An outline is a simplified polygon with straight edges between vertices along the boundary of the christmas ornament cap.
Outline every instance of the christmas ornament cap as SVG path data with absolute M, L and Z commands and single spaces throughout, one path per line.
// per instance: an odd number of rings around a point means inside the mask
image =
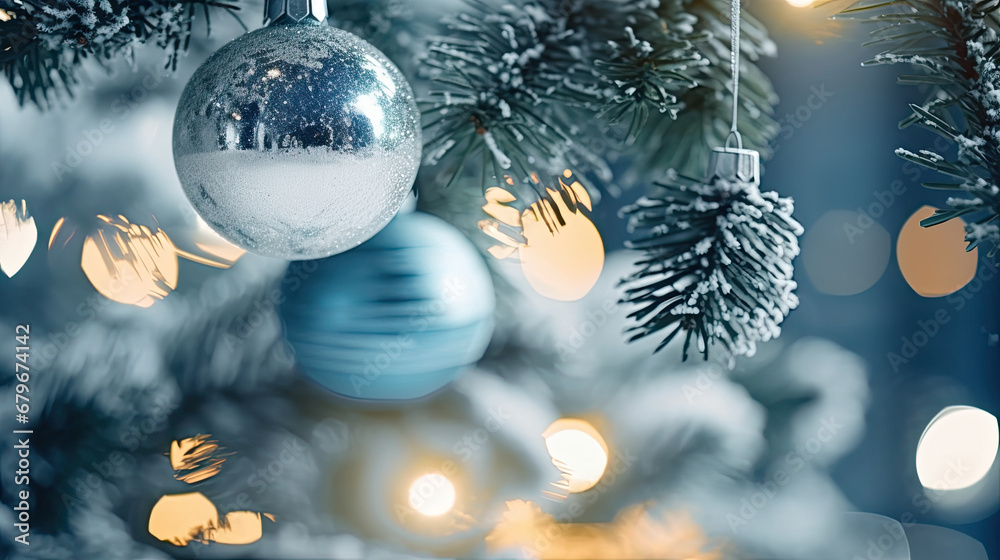
M 739 181 L 759 186 L 760 180 L 760 160 L 759 153 L 753 150 L 727 147 L 713 149 L 710 155 L 708 180 L 715 178 L 731 181 Z
M 269 25 L 304 24 L 322 24 L 326 22 L 328 13 L 326 0 L 266 0 L 264 24 Z

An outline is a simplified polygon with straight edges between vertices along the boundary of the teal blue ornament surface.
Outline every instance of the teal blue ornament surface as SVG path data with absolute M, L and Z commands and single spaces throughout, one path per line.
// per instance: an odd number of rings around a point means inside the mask
M 312 262 L 297 271 L 302 281 L 287 282 L 282 308 L 285 330 L 301 372 L 323 387 L 344 397 L 369 400 L 400 400 L 420 398 L 438 390 L 483 356 L 492 334 L 495 299 L 491 276 L 480 254 L 461 232 L 438 218 L 419 212 L 400 214 L 367 243 L 341 254 Z

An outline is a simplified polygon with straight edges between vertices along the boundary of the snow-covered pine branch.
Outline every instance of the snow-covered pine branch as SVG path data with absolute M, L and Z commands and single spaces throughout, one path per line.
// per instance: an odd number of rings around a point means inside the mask
M 1000 71 L 997 67 L 1000 40 L 996 31 L 1000 24 L 997 15 L 999 4 L 992 0 L 902 0 L 891 4 L 858 2 L 841 11 L 839 15 L 881 25 L 872 35 L 872 41 L 884 50 L 865 65 L 908 64 L 914 68 L 914 74 L 900 77 L 900 83 L 927 87 L 929 92 L 925 99 L 910 106 L 912 114 L 901 122 L 902 127 L 920 123 L 956 145 L 956 156 L 951 158 L 930 150 L 913 151 L 900 149 L 895 152 L 903 158 L 946 175 L 947 181 L 925 184 L 931 188 L 967 192 L 968 198 L 952 197 L 947 202 L 948 207 L 921 222 L 925 226 L 932 226 L 960 216 L 966 220 L 967 251 L 986 243 L 992 257 L 1000 246 L 1000 97 Z
M 639 128 L 651 112 L 674 118 L 680 106 L 679 96 L 696 84 L 689 74 L 703 61 L 683 32 L 666 26 L 658 14 L 660 0 L 521 0 L 505 3 L 468 0 L 468 10 L 445 20 L 443 35 L 432 40 L 424 61 L 428 77 L 435 83 L 426 101 L 430 123 L 427 129 L 429 163 L 441 164 L 454 181 L 471 168 L 488 183 L 507 174 L 520 182 L 533 173 L 559 173 L 566 168 L 606 180 L 611 177 L 600 151 L 581 139 L 603 136 L 608 125 L 627 120 Z
M 654 114 L 631 145 L 642 149 L 630 149 L 622 153 L 632 161 L 629 176 L 624 178 L 623 183 L 645 183 L 649 177 L 659 178 L 664 170 L 671 168 L 685 174 L 697 175 L 703 173 L 708 161 L 711 148 L 724 143 L 728 134 L 731 109 L 730 82 L 730 0 L 660 0 L 656 12 L 666 28 L 692 42 L 700 64 L 689 69 L 688 74 L 698 86 L 680 92 L 679 103 L 684 107 L 675 120 L 664 114 Z M 780 128 L 772 116 L 778 98 L 770 80 L 755 63 L 761 58 L 776 56 L 777 50 L 763 25 L 745 9 L 742 16 L 741 69 L 739 100 L 741 106 L 739 127 L 746 147 L 758 151 L 765 160 L 770 156 L 772 142 Z
M 176 67 L 177 58 L 187 47 L 196 15 L 210 21 L 211 12 L 235 13 L 239 8 L 235 0 L 69 0 L 58 2 L 27 0 L 0 0 L 0 66 L 22 104 L 29 100 L 43 109 L 61 96 L 73 94 L 82 61 L 89 58 L 103 64 L 120 58 L 131 60 L 134 46 L 151 42 L 167 53 L 166 67 Z
M 693 338 L 699 351 L 708 359 L 712 345 L 718 345 L 725 356 L 754 355 L 757 343 L 778 337 L 784 317 L 798 305 L 792 262 L 799 252 L 798 238 L 804 230 L 792 217 L 793 202 L 772 192 L 763 193 L 753 184 L 716 178 L 707 183 L 679 175 L 671 170 L 658 193 L 641 199 L 635 205 L 622 209 L 629 218 L 629 229 L 640 233 L 628 246 L 644 253 L 633 274 L 624 279 L 626 303 L 639 307 L 629 315 L 639 323 L 631 329 L 631 340 L 662 333 L 661 349 L 682 333 L 686 336 L 682 353 L 685 361 Z

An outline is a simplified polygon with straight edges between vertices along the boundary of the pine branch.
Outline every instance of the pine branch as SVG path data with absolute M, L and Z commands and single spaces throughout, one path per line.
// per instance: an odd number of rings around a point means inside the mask
M 586 58 L 588 46 L 594 57 L 593 71 L 606 86 L 608 97 L 603 100 L 603 115 L 612 125 L 631 120 L 630 133 L 644 126 L 648 117 L 659 113 L 673 120 L 682 106 L 678 99 L 682 93 L 698 85 L 690 76 L 701 66 L 708 63 L 697 51 L 692 41 L 701 37 L 689 36 L 686 29 L 669 27 L 657 12 L 661 0 L 570 0 L 557 3 L 559 7 L 568 17 L 568 25 L 583 32 L 581 37 L 587 42 L 579 47 Z
M 381 51 L 400 68 L 409 79 L 415 78 L 415 64 L 417 53 L 426 48 L 426 38 L 433 31 L 433 27 L 440 17 L 433 2 L 416 3 L 411 0 L 328 0 L 329 25 L 351 32 L 372 44 Z
M 166 67 L 175 69 L 178 56 L 187 48 L 196 16 L 203 15 L 210 26 L 210 12 L 217 10 L 232 14 L 239 9 L 234 0 L 190 0 L 170 1 L 148 0 L 68 0 L 57 2 L 46 0 L 0 0 L 0 66 L 23 106 L 28 100 L 43 109 L 65 95 L 72 96 L 83 61 L 89 58 L 103 64 L 119 58 L 131 59 L 134 45 L 152 43 L 167 53 Z
M 534 173 L 558 174 L 568 167 L 582 175 L 590 173 L 605 181 L 611 177 L 603 158 L 579 139 L 600 136 L 607 124 L 628 120 L 633 128 L 641 127 L 651 113 L 676 117 L 681 93 L 695 85 L 689 70 L 702 62 L 688 39 L 664 28 L 654 9 L 658 1 L 594 0 L 524 0 L 496 7 L 482 0 L 468 0 L 469 12 L 445 19 L 446 36 L 433 39 L 424 64 L 436 87 L 426 100 L 427 162 L 447 169 L 453 185 L 468 169 L 482 166 L 482 188 L 495 184 L 495 179 L 510 175 L 520 182 Z M 604 125 L 595 121 L 604 116 Z
M 684 73 L 691 67 L 701 64 L 703 60 L 698 54 L 690 50 L 690 43 L 679 41 L 664 41 L 655 47 L 649 42 L 638 39 L 632 27 L 626 27 L 628 43 L 624 45 L 614 42 L 609 43 L 613 52 L 609 60 L 598 60 L 594 63 L 619 89 L 611 97 L 611 105 L 605 112 L 612 125 L 630 119 L 627 135 L 634 138 L 642 129 L 651 114 L 659 113 L 676 120 L 679 111 L 683 106 L 676 92 L 680 83 L 689 88 L 697 87 L 697 83 Z
M 691 77 L 698 85 L 683 93 L 679 100 L 685 108 L 676 119 L 657 117 L 645 128 L 634 142 L 643 149 L 636 152 L 629 182 L 643 182 L 643 178 L 661 173 L 663 169 L 673 168 L 684 174 L 700 176 L 706 167 L 711 149 L 723 145 L 728 134 L 731 110 L 730 79 L 730 0 L 663 0 L 656 12 L 666 26 L 689 38 L 704 64 L 693 69 Z M 750 14 L 744 11 L 742 23 L 742 67 L 739 96 L 741 106 L 739 126 L 746 147 L 758 151 L 765 159 L 770 156 L 770 144 L 781 128 L 771 116 L 778 99 L 770 80 L 754 63 L 762 57 L 774 56 L 777 50 L 762 24 Z
M 927 187 L 965 191 L 968 196 L 948 198 L 948 207 L 921 222 L 926 228 L 960 216 L 969 220 L 966 226 L 967 250 L 972 250 L 985 242 L 991 245 L 990 256 L 995 255 L 1000 245 L 1000 130 L 1000 71 L 997 67 L 1000 38 L 996 32 L 1000 25 L 996 12 L 1000 5 L 994 0 L 897 0 L 893 2 L 855 3 L 840 12 L 837 17 L 855 19 L 880 25 L 866 45 L 876 45 L 883 50 L 864 65 L 908 64 L 917 74 L 900 77 L 899 83 L 929 87 L 929 95 L 922 103 L 910 105 L 912 114 L 900 123 L 901 129 L 916 123 L 942 136 L 958 149 L 953 160 L 931 150 L 912 151 L 901 149 L 895 151 L 900 157 L 959 180 L 955 183 L 928 183 Z
M 636 264 L 637 270 L 623 281 L 626 287 L 624 302 L 639 306 L 629 316 L 640 324 L 631 329 L 631 340 L 666 332 L 657 351 L 684 332 L 683 360 L 687 359 L 692 338 L 707 361 L 712 345 L 718 345 L 730 357 L 755 354 L 756 343 L 776 338 L 780 333 L 780 324 L 797 303 L 792 261 L 799 253 L 798 238 L 803 228 L 792 218 L 793 202 L 772 192 L 761 193 L 756 185 L 713 178 L 707 183 L 679 175 L 672 170 L 657 194 L 640 200 L 622 212 L 629 217 L 629 228 L 641 234 L 627 246 L 644 252 L 644 258 Z

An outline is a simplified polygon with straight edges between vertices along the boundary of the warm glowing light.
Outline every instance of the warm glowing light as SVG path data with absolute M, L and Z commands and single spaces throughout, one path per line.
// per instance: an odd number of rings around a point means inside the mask
M 1000 429 L 997 418 L 988 412 L 969 406 L 953 406 L 943 410 L 931 420 L 921 437 L 916 450 L 916 467 L 919 480 L 925 488 L 933 490 L 957 490 L 970 487 L 984 478 L 991 469 L 1000 448 Z
M 547 428 L 543 435 L 546 447 L 554 463 L 563 474 L 564 482 L 558 486 L 571 493 L 582 492 L 594 487 L 603 475 L 608 463 L 608 449 L 600 434 L 586 421 L 575 419 L 560 419 Z
M 233 511 L 220 519 L 216 506 L 200 492 L 162 496 L 154 506 L 150 514 L 148 529 L 151 534 L 158 539 L 179 546 L 186 546 L 192 541 L 204 544 L 215 543 L 235 545 L 255 543 L 263 535 L 262 516 L 274 521 L 273 515 L 247 511 Z
M 13 277 L 23 266 L 27 261 L 37 242 L 38 234 L 34 219 L 29 214 L 27 210 L 26 201 L 21 200 L 19 204 L 12 200 L 0 203 L 0 269 L 9 277 Z
M 66 222 L 66 217 L 60 217 L 55 224 L 50 235 L 48 243 L 48 249 L 51 250 L 54 242 L 59 235 L 62 229 Z M 64 240 L 64 246 L 68 241 L 68 239 Z
M 179 546 L 186 546 L 192 541 L 204 544 L 214 543 L 234 545 L 250 544 L 260 539 L 263 533 L 262 516 L 275 522 L 275 518 L 272 514 L 247 511 L 234 511 L 221 518 L 214 503 L 200 492 L 162 496 L 153 507 L 149 517 L 148 530 L 157 539 Z M 168 456 L 175 471 L 175 478 L 188 483 L 203 481 L 218 474 L 225 459 L 217 442 L 209 439 L 210 435 L 199 435 L 195 437 L 173 442 Z
M 266 517 L 273 522 L 275 518 L 271 515 L 248 511 L 234 511 L 227 514 L 223 520 L 217 526 L 204 528 L 200 539 L 205 542 L 213 542 L 221 544 L 236 545 L 250 544 L 260 539 L 263 534 L 263 526 L 262 517 Z
M 502 244 L 490 248 L 489 252 L 499 260 L 517 255 L 528 283 L 541 295 L 559 301 L 573 301 L 581 299 L 593 288 L 603 268 L 605 253 L 602 238 L 594 225 L 581 209 L 592 210 L 591 199 L 582 184 L 568 170 L 559 178 L 560 190 L 546 188 L 547 196 L 522 211 L 507 205 L 516 201 L 516 197 L 507 190 L 497 187 L 488 189 L 483 210 L 496 220 L 481 220 L 478 228 Z M 513 234 L 522 238 L 523 242 L 504 232 L 504 226 Z M 536 173 L 531 176 L 535 183 L 540 182 Z M 513 184 L 513 179 L 506 177 L 507 185 Z
M 786 0 L 790 5 L 794 7 L 807 7 L 813 4 L 815 0 Z
M 185 546 L 192 540 L 199 541 L 206 527 L 211 527 L 218 524 L 219 516 L 216 506 L 206 497 L 198 492 L 185 494 L 171 495 L 161 497 L 154 506 L 150 514 L 148 529 L 151 534 L 158 539 L 179 546 Z
M 181 232 L 180 239 L 177 244 L 191 250 L 187 251 L 177 248 L 177 256 L 204 265 L 225 269 L 232 267 L 246 252 L 246 251 L 224 239 L 209 226 L 202 218 L 198 217 L 196 231 Z
M 920 226 L 920 221 L 933 215 L 935 211 L 934 207 L 924 206 L 914 213 L 903 226 L 897 244 L 897 257 L 900 269 L 907 282 L 915 292 L 924 297 L 939 297 L 948 295 L 962 288 L 975 276 L 977 264 L 977 249 L 966 252 L 964 222 L 960 217 L 927 228 Z
M 13 15 L 9 13 L 2 9 L 0 9 L 0 22 L 6 22 L 12 20 L 10 19 L 14 19 Z
M 415 480 L 409 489 L 409 501 L 414 510 L 424 515 L 432 517 L 440 516 L 450 511 L 455 504 L 456 492 L 454 485 L 445 477 L 436 473 L 431 473 L 422 476 Z
M 169 455 L 171 464 L 175 472 L 175 478 L 184 482 L 191 484 L 207 479 L 219 473 L 228 454 L 221 453 L 222 449 L 215 440 L 208 439 L 212 436 L 200 434 L 194 437 L 172 442 L 171 449 Z
M 113 218 L 98 216 L 107 226 L 88 236 L 84 242 L 81 257 L 81 267 L 95 289 L 107 298 L 117 302 L 142 307 L 150 307 L 156 301 L 164 298 L 177 286 L 178 274 L 178 261 L 176 248 L 163 230 L 151 231 L 148 227 L 132 224 L 123 216 Z
M 486 538 L 487 550 L 494 552 L 518 550 L 538 559 L 586 559 L 593 560 L 655 558 L 665 558 L 691 560 L 715 560 L 724 557 L 720 548 L 710 549 L 704 531 L 684 513 L 676 513 L 661 520 L 650 517 L 645 504 L 634 505 L 624 510 L 610 523 L 560 523 L 551 515 L 545 513 L 533 503 L 517 500 L 507 502 L 507 509 L 502 519 Z M 538 542 L 544 542 L 546 546 L 538 546 Z

